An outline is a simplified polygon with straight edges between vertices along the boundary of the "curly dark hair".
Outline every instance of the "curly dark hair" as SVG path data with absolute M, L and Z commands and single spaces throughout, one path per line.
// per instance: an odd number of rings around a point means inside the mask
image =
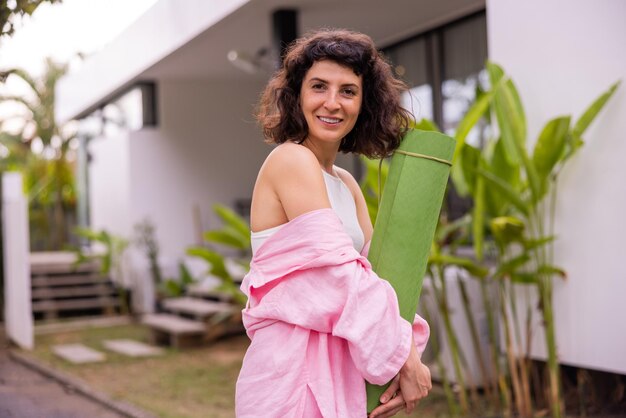
M 288 141 L 300 143 L 305 140 L 308 134 L 308 127 L 300 105 L 300 93 L 303 80 L 307 72 L 316 61 L 329 60 L 353 70 L 357 76 L 362 76 L 363 92 L 361 111 L 353 129 L 342 140 L 339 151 L 346 153 L 357 153 L 372 158 L 388 156 L 399 146 L 402 135 L 406 132 L 413 117 L 411 113 L 400 106 L 400 94 L 408 88 L 403 82 L 395 78 L 390 65 L 376 49 L 372 39 L 367 35 L 346 30 L 326 29 L 312 32 L 293 42 L 287 50 L 282 66 L 271 79 L 262 94 L 257 113 L 257 118 L 262 127 L 266 142 L 279 144 Z

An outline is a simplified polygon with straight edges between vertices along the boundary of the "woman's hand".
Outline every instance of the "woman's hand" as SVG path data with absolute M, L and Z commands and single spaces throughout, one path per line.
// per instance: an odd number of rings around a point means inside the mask
M 382 404 L 373 410 L 369 417 L 372 418 L 383 418 L 392 417 L 403 409 L 408 415 L 412 412 L 419 401 L 426 396 L 432 388 L 431 376 L 430 371 L 421 361 L 414 345 L 412 344 L 410 353 L 407 360 L 397 376 L 392 381 L 390 385 L 381 396 L 380 400 Z
M 387 418 L 395 415 L 406 407 L 406 403 L 400 391 L 399 379 L 399 375 L 396 376 L 380 398 L 382 404 L 374 409 L 369 416 L 369 418 Z
M 432 388 L 431 376 L 430 371 L 421 361 L 415 346 L 411 343 L 411 350 L 408 359 L 400 370 L 399 375 L 399 386 L 406 404 L 406 413 L 409 414 L 413 411 L 419 400 L 425 397 Z

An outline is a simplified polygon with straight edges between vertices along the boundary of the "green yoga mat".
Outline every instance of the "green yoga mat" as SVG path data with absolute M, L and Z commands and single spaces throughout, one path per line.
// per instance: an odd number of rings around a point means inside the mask
M 416 312 L 429 253 L 439 216 L 450 170 L 450 165 L 456 142 L 450 137 L 437 132 L 416 130 L 412 130 L 407 133 L 398 149 L 392 158 L 386 184 L 383 191 L 368 257 L 375 272 L 381 277 L 389 281 L 397 293 L 401 316 L 412 323 Z M 380 404 L 379 399 L 386 387 L 367 383 L 368 413 Z

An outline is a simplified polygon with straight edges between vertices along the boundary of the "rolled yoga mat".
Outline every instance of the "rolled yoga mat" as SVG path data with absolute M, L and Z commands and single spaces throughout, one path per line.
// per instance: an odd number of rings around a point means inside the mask
M 392 158 L 386 184 L 383 190 L 368 257 L 375 272 L 390 283 L 394 288 L 398 297 L 401 316 L 412 323 L 416 312 L 424 275 L 426 271 L 429 253 L 437 224 L 450 171 L 451 161 L 455 147 L 455 140 L 441 133 L 430 131 L 410 130 L 405 136 Z M 386 387 L 367 383 L 368 413 L 380 404 L 379 399 Z

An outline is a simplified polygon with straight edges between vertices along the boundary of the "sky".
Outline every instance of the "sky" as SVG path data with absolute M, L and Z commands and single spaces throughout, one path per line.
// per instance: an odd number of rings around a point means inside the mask
M 59 4 L 42 4 L 31 17 L 25 17 L 17 26 L 16 31 L 12 37 L 0 40 L 0 69 L 4 70 L 16 67 L 23 68 L 32 75 L 39 75 L 43 70 L 45 57 L 51 57 L 59 62 L 67 62 L 73 59 L 77 53 L 90 54 L 98 51 L 115 38 L 152 6 L 158 0 L 64 0 Z M 10 76 L 4 85 L 0 85 L 0 94 L 23 94 L 28 92 L 22 82 Z M 20 110 L 14 105 L 6 103 L 0 105 L 0 120 Z M 79 61 L 74 59 L 75 69 Z
M 92 53 L 100 49 L 116 37 L 157 1 L 154 0 L 64 0 L 61 4 L 42 4 L 31 17 L 25 18 L 11 38 L 3 39 L 0 43 L 0 68 L 19 66 L 31 72 L 42 72 L 44 57 L 49 56 L 61 61 L 67 61 L 78 52 Z

